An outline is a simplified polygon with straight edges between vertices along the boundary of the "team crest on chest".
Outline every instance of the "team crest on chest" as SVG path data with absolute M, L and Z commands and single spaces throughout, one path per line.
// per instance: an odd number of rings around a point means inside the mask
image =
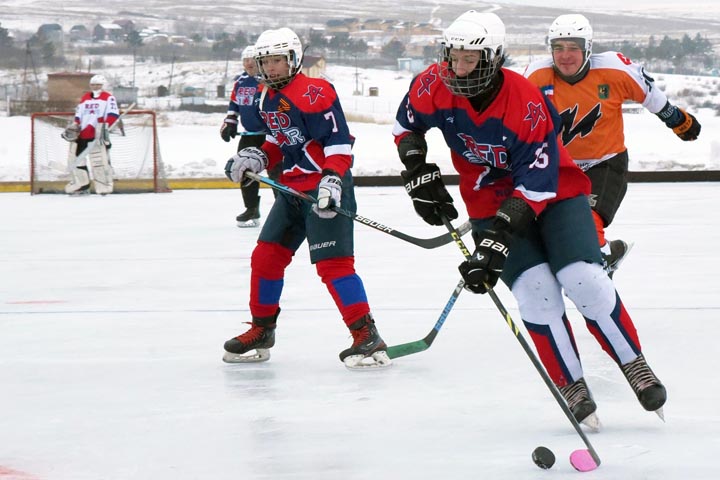
M 607 84 L 602 84 L 598 85 L 598 98 L 601 99 L 608 99 L 610 94 L 610 86 Z
M 525 121 L 531 121 L 531 130 L 535 129 L 540 121 L 546 121 L 547 117 L 542 107 L 541 103 L 528 102 L 527 106 L 528 110 L 528 114 L 524 118 Z
M 325 97 L 322 93 L 323 87 L 318 87 L 314 85 L 309 85 L 307 92 L 303 96 L 309 98 L 310 104 L 314 104 L 320 97 Z
M 437 79 L 437 75 L 433 72 L 427 72 L 427 74 L 423 75 L 419 80 L 420 85 L 417 91 L 418 98 L 424 94 L 430 94 L 431 85 L 435 83 Z

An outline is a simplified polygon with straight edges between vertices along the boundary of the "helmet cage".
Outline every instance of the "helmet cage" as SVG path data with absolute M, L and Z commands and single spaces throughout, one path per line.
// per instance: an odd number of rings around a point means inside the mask
M 254 58 L 257 65 L 259 75 L 262 82 L 270 88 L 276 89 L 280 89 L 284 87 L 301 71 L 303 55 L 302 46 L 298 36 L 293 31 L 288 28 L 279 28 L 281 29 L 267 31 L 260 35 L 255 45 L 255 54 Z M 289 71 L 286 76 L 270 78 L 263 65 L 267 57 L 284 56 L 289 66 Z
M 439 76 L 443 82 L 453 94 L 466 97 L 473 97 L 487 91 L 490 87 L 493 79 L 496 75 L 503 63 L 504 59 L 503 49 L 500 45 L 495 49 L 490 48 L 467 50 L 470 51 L 476 51 L 480 53 L 480 58 L 476 67 L 468 74 L 462 77 L 458 76 L 452 67 L 452 61 L 450 55 L 451 48 L 442 44 L 440 51 L 438 62 L 439 68 Z

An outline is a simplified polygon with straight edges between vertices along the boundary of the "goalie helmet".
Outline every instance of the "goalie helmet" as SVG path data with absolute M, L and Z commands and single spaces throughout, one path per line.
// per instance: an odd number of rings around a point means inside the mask
M 102 87 L 106 82 L 105 76 L 97 74 L 99 75 L 95 75 L 90 79 L 89 84 L 92 88 L 94 86 L 98 86 Z
M 553 42 L 560 40 L 568 40 L 575 41 L 584 52 L 584 61 L 578 72 L 581 72 L 586 66 L 592 50 L 593 30 L 588 19 L 584 16 L 580 14 L 566 14 L 558 17 L 554 20 L 549 29 L 548 36 L 548 46 L 552 54 Z
M 441 46 L 440 57 L 438 62 L 440 78 L 453 94 L 468 97 L 472 97 L 487 91 L 490 87 L 504 61 L 505 33 L 505 26 L 501 19 L 494 13 L 482 13 L 471 10 L 462 14 L 443 32 Z M 473 71 L 462 77 L 458 76 L 453 69 L 450 54 L 452 50 L 471 50 L 480 52 L 480 60 Z
M 267 30 L 260 35 L 255 45 L 255 58 L 262 82 L 272 89 L 280 89 L 287 85 L 302 68 L 303 52 L 302 45 L 297 33 L 286 27 L 275 30 Z M 270 78 L 263 67 L 263 59 L 273 56 L 284 56 L 289 66 L 289 71 L 286 76 Z

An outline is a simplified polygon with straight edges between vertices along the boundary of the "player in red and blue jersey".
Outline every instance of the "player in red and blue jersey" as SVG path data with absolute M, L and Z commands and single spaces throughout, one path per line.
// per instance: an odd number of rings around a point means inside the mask
M 431 225 L 443 225 L 441 215 L 454 220 L 458 215 L 437 166 L 426 163 L 427 145 L 424 135 L 431 128 L 439 128 L 451 150 L 452 163 L 460 175 L 460 191 L 472 223 L 476 249 L 473 255 L 459 266 L 468 290 L 483 294 L 501 278 L 516 297 L 523 320 L 547 371 L 564 396 L 577 419 L 597 428 L 596 405 L 588 390 L 578 352 L 564 306 L 563 291 L 583 315 L 589 329 L 607 353 L 621 367 L 645 410 L 658 411 L 666 400 L 666 390 L 644 361 L 637 332 L 609 277 L 605 274 L 588 198 L 590 182 L 557 139 L 559 116 L 545 96 L 524 77 L 504 68 L 505 25 L 496 14 L 467 11 L 444 32 L 439 61 L 417 76 L 400 106 L 393 132 L 405 170 L 401 174 L 418 214 Z
M 250 330 L 226 342 L 224 360 L 228 362 L 264 361 L 269 358 L 268 349 L 274 345 L 274 334 L 286 268 L 300 245 L 307 239 L 312 263 L 325 284 L 353 337 L 353 345 L 340 353 L 340 359 L 349 368 L 385 367 L 391 364 L 385 343 L 379 335 L 370 310 L 363 284 L 354 267 L 353 219 L 336 213 L 335 207 L 356 211 L 356 204 L 351 169 L 353 140 L 334 87 L 326 80 L 306 77 L 301 71 L 303 52 L 300 40 L 291 29 L 282 28 L 263 32 L 255 43 L 256 59 L 262 82 L 260 95 L 256 96 L 256 125 L 247 125 L 253 129 L 263 129 L 270 134 L 261 148 L 247 147 L 232 157 L 226 165 L 226 173 L 234 182 L 243 182 L 245 171 L 257 172 L 282 164 L 281 182 L 297 190 L 310 193 L 319 200 L 314 205 L 287 194 L 278 195 L 262 229 L 251 259 L 250 310 L 253 318 Z M 254 349 L 256 354 L 244 355 Z

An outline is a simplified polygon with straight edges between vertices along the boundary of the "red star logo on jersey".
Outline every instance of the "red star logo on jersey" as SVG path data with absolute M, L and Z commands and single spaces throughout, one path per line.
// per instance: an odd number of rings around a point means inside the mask
M 307 92 L 302 96 L 308 97 L 311 105 L 315 103 L 319 97 L 325 97 L 322 93 L 322 87 L 317 87 L 313 85 L 309 85 Z
M 430 88 L 433 83 L 437 80 L 436 74 L 432 72 L 428 72 L 427 74 L 420 78 L 420 85 L 417 92 L 418 98 L 424 94 L 430 94 Z
M 547 117 L 542 107 L 541 102 L 536 104 L 532 102 L 528 102 L 527 106 L 528 108 L 528 113 L 524 120 L 531 122 L 531 130 L 535 129 L 540 121 L 541 120 L 546 121 Z

